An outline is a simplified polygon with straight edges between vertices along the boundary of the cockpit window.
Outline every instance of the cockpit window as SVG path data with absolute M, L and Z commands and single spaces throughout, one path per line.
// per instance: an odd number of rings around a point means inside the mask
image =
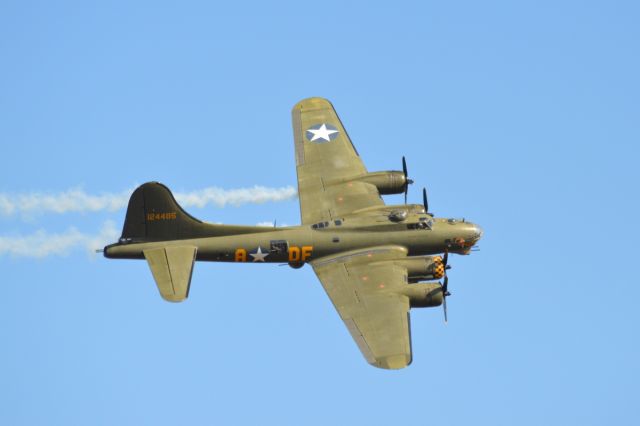
M 429 218 L 426 219 L 428 220 L 421 220 L 424 218 L 420 218 L 418 223 L 413 223 L 407 224 L 407 229 L 413 230 L 415 229 L 419 230 L 432 229 L 433 224 L 433 220 Z

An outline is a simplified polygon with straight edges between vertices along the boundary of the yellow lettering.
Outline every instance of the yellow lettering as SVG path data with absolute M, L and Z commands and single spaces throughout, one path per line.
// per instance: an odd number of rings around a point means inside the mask
M 304 261 L 311 256 L 313 250 L 313 246 L 304 246 L 303 245 L 302 250 L 301 260 Z
M 296 246 L 290 246 L 289 249 L 289 262 L 296 262 L 300 261 L 301 255 L 300 248 Z
M 246 250 L 242 248 L 238 248 L 235 252 L 235 261 L 238 262 L 246 262 L 247 260 L 247 254 Z
M 164 212 L 162 213 L 148 213 L 146 216 L 147 221 L 166 220 L 176 220 L 177 218 L 177 213 L 175 212 Z

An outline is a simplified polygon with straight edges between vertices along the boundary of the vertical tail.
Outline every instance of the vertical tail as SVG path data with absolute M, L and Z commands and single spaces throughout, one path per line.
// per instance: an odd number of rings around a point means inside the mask
M 169 189 L 163 184 L 156 182 L 148 182 L 137 188 L 133 193 L 130 199 L 120 242 L 125 243 L 164 241 L 197 238 L 264 232 L 268 230 L 263 227 L 248 226 L 218 225 L 203 222 L 188 214 L 183 208 L 179 206 Z
M 163 184 L 156 182 L 150 182 L 142 185 L 133 192 L 129 202 L 121 239 L 122 242 L 138 242 L 161 241 L 211 236 L 216 236 L 214 225 L 204 223 L 185 212 L 178 204 L 169 189 Z

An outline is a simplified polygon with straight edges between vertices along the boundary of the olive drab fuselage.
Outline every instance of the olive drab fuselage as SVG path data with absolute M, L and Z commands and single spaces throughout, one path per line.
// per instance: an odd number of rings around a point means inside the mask
M 221 262 L 274 263 L 290 263 L 297 266 L 318 258 L 337 253 L 368 247 L 393 244 L 406 247 L 410 256 L 438 254 L 445 251 L 464 254 L 475 244 L 481 234 L 478 227 L 472 223 L 461 220 L 430 218 L 430 225 L 419 226 L 425 222 L 423 215 L 410 217 L 399 223 L 381 222 L 374 217 L 368 220 L 354 219 L 352 225 L 348 218 L 306 226 L 270 228 L 266 227 L 256 227 L 257 232 L 239 235 L 186 239 L 170 241 L 137 243 L 133 242 L 108 246 L 105 251 L 105 256 L 112 258 L 121 258 L 144 259 L 143 251 L 158 245 L 167 246 L 189 245 L 197 247 L 196 260 Z

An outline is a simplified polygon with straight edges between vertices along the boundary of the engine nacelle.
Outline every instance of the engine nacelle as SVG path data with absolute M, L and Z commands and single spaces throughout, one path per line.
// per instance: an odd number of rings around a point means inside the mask
M 433 307 L 440 306 L 443 302 L 443 297 L 442 286 L 438 283 L 419 283 L 407 285 L 403 290 L 403 293 L 410 299 L 410 308 L 425 307 Z
M 442 257 L 438 256 L 422 256 L 420 257 L 411 257 L 404 259 L 395 261 L 395 263 L 406 268 L 408 275 L 408 282 L 413 283 L 423 280 L 435 280 L 444 277 L 445 269 L 443 262 Z
M 379 193 L 383 195 L 404 193 L 407 184 L 407 180 L 403 172 L 399 171 L 385 171 L 381 172 L 375 172 L 369 173 L 357 179 L 359 181 L 371 184 L 377 187 Z

